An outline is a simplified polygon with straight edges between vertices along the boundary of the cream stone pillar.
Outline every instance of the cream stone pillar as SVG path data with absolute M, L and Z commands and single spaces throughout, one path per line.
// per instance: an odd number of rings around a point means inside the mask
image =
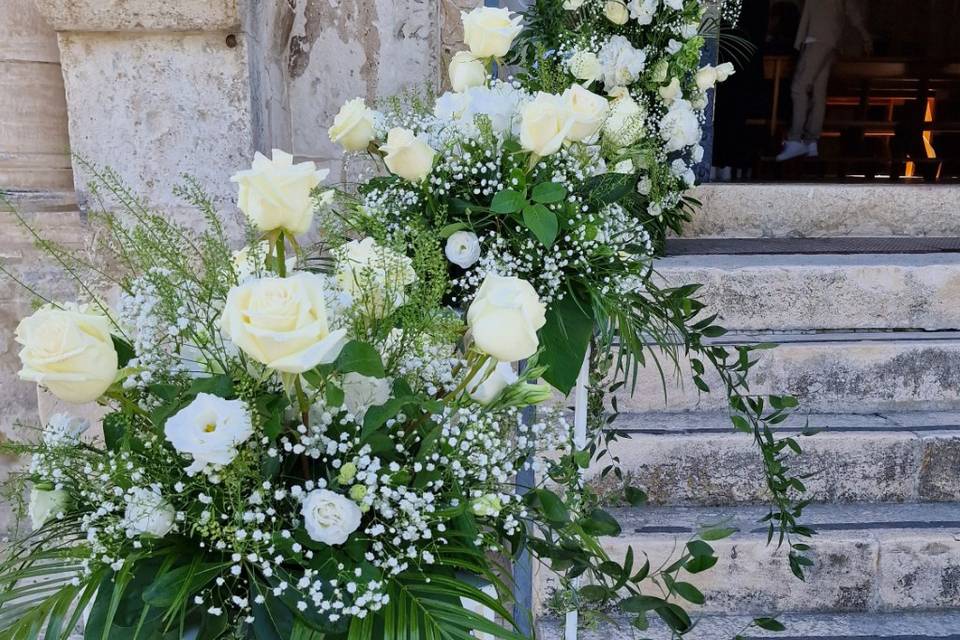
M 234 187 L 227 180 L 232 173 L 248 164 L 255 150 L 267 151 L 273 146 L 290 147 L 290 125 L 283 58 L 293 14 L 288 0 L 36 0 L 37 7 L 57 32 L 69 114 L 69 129 L 73 152 L 97 164 L 113 167 L 136 192 L 152 204 L 181 218 L 192 215 L 170 191 L 183 172 L 195 176 L 217 198 L 226 203 L 233 199 Z M 82 195 L 89 175 L 84 166 L 74 161 L 75 183 Z

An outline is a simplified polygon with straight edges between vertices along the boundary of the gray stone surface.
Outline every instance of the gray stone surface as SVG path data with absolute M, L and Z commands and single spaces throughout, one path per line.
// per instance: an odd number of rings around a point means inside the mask
M 698 296 L 720 315 L 720 323 L 729 329 L 753 330 L 866 329 L 914 329 L 939 330 L 960 328 L 960 254 L 896 255 L 744 255 L 740 256 L 716 255 L 673 257 L 658 261 L 656 268 L 667 284 L 674 285 L 697 283 L 704 285 Z
M 238 27 L 240 23 L 238 7 L 244 0 L 166 0 L 159 2 L 152 0 L 125 0 L 121 2 L 98 0 L 34 0 L 53 28 L 59 31 L 196 31 L 227 30 Z

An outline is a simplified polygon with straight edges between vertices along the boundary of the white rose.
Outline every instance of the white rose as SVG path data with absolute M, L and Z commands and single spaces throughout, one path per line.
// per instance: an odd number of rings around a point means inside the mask
M 19 373 L 21 379 L 34 382 L 45 388 L 62 400 L 72 403 L 86 403 L 98 399 L 113 383 L 118 371 L 118 358 L 111 336 L 111 322 L 106 316 L 88 312 L 82 307 L 72 306 L 59 309 L 45 306 L 21 321 L 15 331 L 15 339 L 22 347 L 19 356 L 23 366 Z
M 392 380 L 385 378 L 378 378 L 366 376 L 352 372 L 344 375 L 342 382 L 342 389 L 344 393 L 344 405 L 347 410 L 360 420 L 364 418 L 366 412 L 370 407 L 383 405 L 390 399 L 392 391 Z
M 667 86 L 661 87 L 659 89 L 659 94 L 664 103 L 668 105 L 674 102 L 674 100 L 682 98 L 682 93 L 679 80 L 678 78 L 674 77 Z
M 509 362 L 499 362 L 491 369 L 485 367 L 474 376 L 467 384 L 468 395 L 476 402 L 485 406 L 490 404 L 497 399 L 503 390 L 519 379 Z
M 643 108 L 632 98 L 628 96 L 616 100 L 612 105 L 609 116 L 604 124 L 604 137 L 620 147 L 627 147 L 638 141 L 644 133 L 644 120 L 645 116 Z
M 453 91 L 462 93 L 471 87 L 484 85 L 488 77 L 487 69 L 483 61 L 467 51 L 460 51 L 453 56 L 448 69 L 449 77 Z
M 324 278 L 317 274 L 302 272 L 286 278 L 269 277 L 253 279 L 230 289 L 220 321 L 221 331 L 238 347 L 255 360 L 274 370 L 289 373 L 303 373 L 318 365 L 333 362 L 339 354 L 346 337 L 346 329 L 330 331 L 326 308 Z
M 609 21 L 617 25 L 623 25 L 629 20 L 629 13 L 625 4 L 620 0 L 607 0 L 604 5 L 604 14 Z
M 469 267 L 479 259 L 481 252 L 480 242 L 476 234 L 470 231 L 463 231 L 454 232 L 447 240 L 445 248 L 445 255 L 451 262 L 465 269 Z
M 717 82 L 724 82 L 731 76 L 735 74 L 735 69 L 732 63 L 726 62 L 715 67 L 717 78 Z
M 237 447 L 247 441 L 253 433 L 251 418 L 246 404 L 241 400 L 227 400 L 211 394 L 199 393 L 192 402 L 168 419 L 163 427 L 166 438 L 179 453 L 192 455 L 192 463 L 185 471 L 191 476 L 211 466 L 226 466 L 237 456 Z
M 236 173 L 229 179 L 239 185 L 238 206 L 258 230 L 266 232 L 281 228 L 293 234 L 301 234 L 308 231 L 313 218 L 314 204 L 310 193 L 328 176 L 329 170 L 317 170 L 314 162 L 293 163 L 293 156 L 275 148 L 270 160 L 257 151 L 251 169 Z
M 355 240 L 344 244 L 334 252 L 337 260 L 337 281 L 342 289 L 351 295 L 353 299 L 372 304 L 378 312 L 385 314 L 395 307 L 401 306 L 406 300 L 405 288 L 417 281 L 417 276 L 410 258 L 387 247 L 380 246 L 372 238 L 368 237 L 360 241 Z
M 387 142 L 379 148 L 385 154 L 384 161 L 388 169 L 396 175 L 412 182 L 420 182 L 431 172 L 436 152 L 423 140 L 407 129 L 396 127 L 388 131 Z
M 232 253 L 232 261 L 235 273 L 239 282 L 243 282 L 265 271 L 266 267 L 266 258 L 270 251 L 270 245 L 265 239 L 255 247 L 247 246 Z M 296 266 L 297 259 L 295 255 L 285 259 L 285 267 L 287 272 L 293 271 Z
M 634 19 L 641 25 L 647 25 L 651 24 L 656 13 L 658 0 L 630 0 L 628 7 L 630 13 L 630 17 Z
M 347 102 L 342 106 L 334 119 L 333 125 L 329 128 L 328 133 L 331 141 L 342 146 L 349 151 L 360 151 L 365 150 L 374 138 L 374 126 L 375 112 L 366 106 L 364 100 L 358 97 Z
M 124 515 L 123 524 L 129 537 L 145 535 L 157 538 L 161 538 L 173 529 L 176 517 L 176 513 L 172 506 L 162 496 L 159 490 L 155 487 L 149 488 L 134 488 L 129 491 L 127 497 L 127 504 Z
M 540 92 L 535 99 L 524 106 L 521 112 L 520 139 L 523 148 L 542 157 L 548 156 L 558 151 L 566 139 L 573 123 L 572 116 L 567 101 L 561 96 Z
M 515 38 L 522 30 L 522 16 L 513 16 L 507 8 L 494 8 L 482 6 L 474 9 L 468 13 L 461 13 L 464 31 L 464 41 L 474 55 L 479 58 L 501 58 L 507 54 Z
M 35 487 L 31 491 L 29 500 L 28 511 L 33 528 L 37 529 L 50 520 L 65 512 L 69 504 L 69 493 L 64 490 L 42 490 Z
M 308 493 L 302 503 L 301 514 L 304 519 L 304 526 L 308 535 L 312 540 L 330 545 L 340 545 L 346 542 L 351 534 L 359 528 L 362 516 L 361 510 L 356 503 L 342 495 L 325 489 L 318 489 Z
M 695 76 L 695 82 L 700 90 L 705 91 L 714 87 L 718 79 L 718 75 L 715 67 L 708 65 L 698 70 Z
M 516 277 L 506 277 L 492 273 L 487 275 L 467 313 L 467 321 L 477 348 L 501 361 L 512 362 L 530 357 L 537 351 L 539 344 L 537 332 L 545 323 L 546 308 L 529 282 Z
M 563 9 L 572 11 L 579 9 L 585 2 L 587 0 L 564 0 L 563 5 Z
M 43 442 L 48 446 L 70 446 L 78 443 L 81 435 L 89 429 L 90 425 L 88 420 L 62 413 L 57 413 L 50 416 L 43 430 Z
M 578 51 L 571 56 L 567 63 L 570 73 L 579 80 L 585 81 L 589 84 L 599 79 L 602 75 L 603 70 L 597 55 L 589 51 Z
M 607 98 L 593 93 L 578 84 L 573 84 L 563 94 L 572 117 L 572 122 L 567 136 L 567 140 L 580 141 L 588 139 L 598 132 L 606 119 L 609 108 Z

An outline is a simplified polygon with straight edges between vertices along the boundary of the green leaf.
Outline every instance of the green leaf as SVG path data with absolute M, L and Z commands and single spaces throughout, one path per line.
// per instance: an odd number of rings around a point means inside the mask
M 696 556 L 688 561 L 684 566 L 687 572 L 694 574 L 700 573 L 709 569 L 716 565 L 718 561 L 717 556 Z
M 469 225 L 465 222 L 457 222 L 455 223 L 449 224 L 441 228 L 438 233 L 438 237 L 441 239 L 445 239 L 459 231 L 469 228 Z
M 344 391 L 338 386 L 332 383 L 328 383 L 326 386 L 325 393 L 326 402 L 329 407 L 339 407 L 343 404 L 345 396 Z
M 523 221 L 525 225 L 543 245 L 550 247 L 554 242 L 559 232 L 559 224 L 556 214 L 551 211 L 541 204 L 535 204 L 523 208 Z
M 132 346 L 125 340 L 115 335 L 111 334 L 111 338 L 118 358 L 118 365 L 121 370 L 123 368 L 128 364 L 130 360 L 134 358 L 136 354 Z
M 528 494 L 536 497 L 540 504 L 545 517 L 550 523 L 563 524 L 569 522 L 569 511 L 561 498 L 554 493 L 547 489 L 538 489 Z
M 120 412 L 113 412 L 104 417 L 102 423 L 105 443 L 108 450 L 115 452 L 121 448 L 126 432 L 126 417 Z
M 719 526 L 715 526 L 704 530 L 699 533 L 700 538 L 706 541 L 714 541 L 726 538 L 737 532 L 737 528 Z
M 336 362 L 337 369 L 344 374 L 352 372 L 371 377 L 385 377 L 385 371 L 379 354 L 375 348 L 370 344 L 354 340 L 347 343 L 343 348 Z
M 581 191 L 584 197 L 600 205 L 606 205 L 618 202 L 628 195 L 634 193 L 637 180 L 636 176 L 631 174 L 611 174 L 607 173 L 592 177 L 586 180 Z
M 644 595 L 637 595 L 626 598 L 620 602 L 620 608 L 625 612 L 638 614 L 657 609 L 665 605 L 666 601 L 659 597 Z
M 625 499 L 630 505 L 635 507 L 644 505 L 648 500 L 648 496 L 646 492 L 641 489 L 630 486 L 625 487 Z
M 547 367 L 542 378 L 566 395 L 575 384 L 594 329 L 593 309 L 589 302 L 576 297 L 569 290 L 563 299 L 555 302 L 549 307 L 546 316 L 546 323 L 539 333 L 542 349 L 538 363 Z
M 532 190 L 532 200 L 539 203 L 546 204 L 555 203 L 561 201 L 566 197 L 567 193 L 566 189 L 562 185 L 552 182 L 538 183 Z
M 615 536 L 621 534 L 621 527 L 614 517 L 602 509 L 597 508 L 592 511 L 588 517 L 580 520 L 579 524 L 588 534 L 598 536 Z
M 696 587 L 689 583 L 685 582 L 676 582 L 672 584 L 673 590 L 687 601 L 700 605 L 705 603 L 705 596 Z
M 187 565 L 181 566 L 161 574 L 142 593 L 143 602 L 153 607 L 166 608 L 178 601 L 185 601 L 193 594 L 219 575 L 229 565 L 222 563 L 201 563 L 196 561 Z
M 507 214 L 514 213 L 520 211 L 526 203 L 526 199 L 522 193 L 512 190 L 507 189 L 499 192 L 493 198 L 491 202 L 490 208 L 494 213 Z
M 685 632 L 691 628 L 692 624 L 688 614 L 682 608 L 675 604 L 671 603 L 667 603 L 663 606 L 654 610 L 666 624 L 676 631 Z
M 777 632 L 786 630 L 785 626 L 774 618 L 766 617 L 760 617 L 753 620 L 753 624 L 760 628 L 765 630 Z
M 186 393 L 187 396 L 195 396 L 200 393 L 205 393 L 228 399 L 234 396 L 233 382 L 229 375 L 216 375 L 211 377 L 195 379 L 191 384 Z
M 690 553 L 695 557 L 710 556 L 714 555 L 714 551 L 712 547 L 702 540 L 691 540 L 686 546 Z

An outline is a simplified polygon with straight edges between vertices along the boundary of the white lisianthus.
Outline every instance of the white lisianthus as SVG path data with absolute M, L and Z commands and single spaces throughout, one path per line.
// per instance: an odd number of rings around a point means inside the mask
M 678 99 L 682 99 L 682 92 L 679 80 L 677 77 L 673 77 L 668 85 L 659 88 L 658 92 L 665 104 L 669 105 Z
M 665 151 L 670 152 L 677 151 L 686 147 L 696 144 L 700 141 L 701 135 L 699 120 L 690 102 L 682 99 L 677 99 L 670 106 L 660 123 L 660 132 L 661 138 L 665 143 Z
M 641 25 L 647 25 L 651 24 L 656 13 L 659 0 L 629 0 L 628 6 L 630 17 L 634 19 Z
M 558 151 L 569 134 L 573 121 L 568 102 L 561 96 L 540 92 L 533 101 L 525 105 L 521 112 L 520 141 L 523 149 L 543 157 L 548 156 Z
M 686 163 L 683 159 L 677 158 L 671 164 L 671 173 L 682 180 L 689 187 L 693 186 L 695 182 L 695 174 L 691 168 Z
M 265 240 L 258 243 L 256 247 L 246 246 L 232 253 L 232 262 L 238 282 L 243 282 L 266 270 L 266 258 L 270 251 L 270 244 Z M 285 259 L 285 268 L 287 272 L 294 271 L 298 259 L 294 255 Z
M 606 0 L 603 10 L 605 17 L 612 23 L 618 25 L 623 25 L 629 20 L 629 13 L 626 4 L 621 0 Z
M 484 85 L 488 77 L 487 68 L 483 61 L 468 51 L 460 51 L 453 56 L 448 69 L 449 78 L 453 91 L 461 93 L 472 87 Z
M 43 430 L 43 442 L 48 446 L 68 446 L 77 444 L 80 440 L 80 436 L 89 429 L 90 424 L 88 420 L 62 413 L 57 413 L 50 416 Z
M 626 147 L 633 144 L 642 137 L 644 130 L 644 124 L 645 114 L 643 109 L 630 95 L 614 101 L 603 129 L 604 137 L 620 147 Z
M 304 521 L 304 527 L 308 535 L 312 540 L 330 545 L 343 545 L 349 538 L 350 534 L 357 530 L 361 524 L 362 513 L 358 505 L 343 495 L 324 489 L 317 489 L 308 493 L 303 500 L 301 511 Z
M 386 143 L 379 148 L 385 154 L 384 161 L 388 169 L 396 175 L 412 182 L 420 182 L 431 172 L 436 152 L 421 138 L 416 135 L 410 130 L 399 127 L 394 127 L 388 133 Z
M 508 53 L 516 36 L 522 31 L 522 16 L 513 15 L 507 8 L 495 8 L 482 6 L 461 14 L 464 31 L 464 42 L 475 56 L 479 58 L 501 58 Z
M 331 331 L 326 304 L 326 289 L 324 276 L 305 272 L 299 272 L 287 278 L 269 277 L 252 279 L 231 289 L 220 319 L 221 331 L 240 349 L 255 360 L 276 371 L 300 374 L 320 364 L 326 364 L 334 361 L 345 343 L 347 332 L 343 329 Z
M 467 321 L 477 348 L 501 361 L 510 362 L 528 358 L 536 352 L 539 346 L 537 332 L 545 323 L 546 308 L 529 282 L 520 278 L 489 273 L 485 278 L 467 312 Z
M 601 64 L 598 57 L 595 53 L 588 51 L 580 50 L 573 54 L 567 61 L 567 66 L 571 74 L 576 78 L 589 84 L 601 78 L 603 71 Z
M 584 141 L 593 136 L 599 131 L 607 116 L 609 108 L 607 98 L 593 93 L 578 84 L 573 84 L 563 94 L 570 112 L 572 120 L 567 139 L 573 141 Z
M 479 240 L 477 235 L 470 231 L 463 230 L 454 233 L 448 238 L 445 247 L 445 254 L 449 261 L 465 269 L 471 266 L 480 258 L 481 248 Z
M 570 11 L 577 10 L 584 4 L 586 0 L 563 0 L 563 8 Z
M 467 390 L 471 399 L 480 404 L 485 406 L 490 404 L 498 398 L 504 389 L 518 380 L 518 376 L 514 371 L 510 363 L 506 362 L 498 362 L 492 369 L 484 366 L 467 384 Z
M 344 405 L 347 410 L 361 421 L 370 407 L 383 405 L 390 399 L 392 391 L 392 380 L 387 378 L 379 378 L 367 376 L 352 372 L 344 375 L 342 382 L 342 389 L 344 393 Z
M 633 84 L 645 68 L 646 60 L 646 54 L 641 50 L 634 47 L 625 36 L 616 35 L 610 38 L 601 48 L 598 54 L 598 58 L 603 69 L 604 88 L 609 94 L 614 88 L 627 86 Z
M 19 375 L 21 379 L 34 382 L 45 388 L 62 400 L 72 403 L 92 402 L 100 397 L 115 380 L 118 370 L 118 358 L 111 336 L 111 321 L 104 315 L 90 312 L 85 308 L 70 304 L 58 309 L 48 305 L 21 320 L 15 331 L 15 341 L 23 346 L 19 354 L 22 365 Z
M 360 300 L 374 305 L 378 311 L 384 314 L 406 302 L 406 287 L 416 282 L 417 276 L 411 258 L 389 248 L 378 245 L 373 238 L 368 237 L 361 240 L 347 242 L 334 252 L 337 260 L 337 269 L 336 278 L 341 288 L 352 296 L 355 301 Z
M 374 138 L 375 112 L 366 106 L 364 100 L 358 97 L 347 102 L 342 106 L 334 119 L 334 124 L 328 129 L 328 134 L 331 141 L 342 146 L 349 151 L 360 151 L 365 150 Z
M 705 150 L 703 146 L 699 144 L 692 146 L 691 153 L 691 158 L 694 163 L 698 163 L 702 161 L 704 156 Z
M 664 50 L 670 55 L 675 55 L 681 51 L 683 47 L 683 43 L 675 39 L 671 38 L 668 42 Z
M 472 509 L 475 515 L 483 517 L 497 517 L 500 513 L 503 507 L 501 500 L 496 494 L 486 494 L 472 501 Z
M 447 92 L 438 98 L 434 107 L 434 115 L 442 121 L 448 122 L 468 136 L 476 136 L 479 132 L 476 122 L 476 116 L 483 115 L 487 117 L 494 132 L 501 134 L 515 133 L 519 120 L 519 104 L 528 98 L 527 94 L 507 83 L 495 81 L 490 87 L 482 86 L 468 88 L 464 93 Z
M 33 528 L 37 529 L 47 522 L 65 512 L 69 505 L 69 493 L 62 489 L 44 490 L 34 487 L 31 491 L 29 500 L 28 511 Z
M 166 438 L 179 453 L 192 455 L 192 463 L 185 471 L 191 476 L 211 466 L 226 466 L 237 456 L 237 447 L 247 441 L 254 432 L 247 404 L 240 400 L 228 400 L 208 393 L 199 393 L 193 401 L 168 419 L 163 427 Z
M 311 193 L 328 175 L 329 169 L 318 170 L 313 162 L 293 163 L 293 156 L 274 148 L 271 160 L 257 151 L 251 169 L 236 173 L 229 179 L 239 185 L 238 206 L 258 230 L 265 232 L 281 229 L 296 235 L 307 232 L 313 220 L 314 206 Z
M 123 525 L 129 538 L 144 535 L 160 539 L 173 529 L 176 517 L 176 513 L 170 503 L 164 499 L 158 487 L 143 488 L 137 487 L 127 492 L 127 504 L 124 515 Z

